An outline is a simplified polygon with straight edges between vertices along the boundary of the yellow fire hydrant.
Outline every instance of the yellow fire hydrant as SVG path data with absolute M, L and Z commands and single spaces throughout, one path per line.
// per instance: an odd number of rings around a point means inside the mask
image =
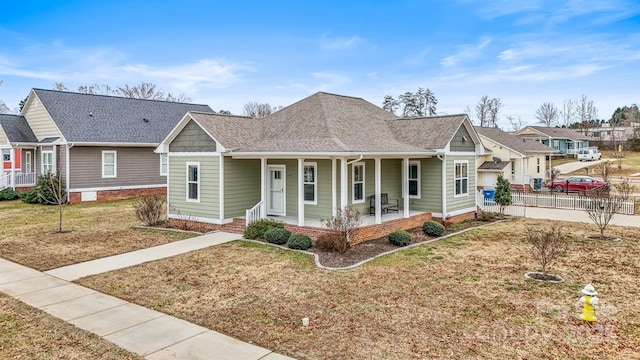
M 596 320 L 594 306 L 598 305 L 599 301 L 597 297 L 597 292 L 592 284 L 588 284 L 580 291 L 585 295 L 580 298 L 580 302 L 584 304 L 583 307 L 583 311 L 580 315 L 580 318 L 585 321 L 592 322 L 598 321 Z

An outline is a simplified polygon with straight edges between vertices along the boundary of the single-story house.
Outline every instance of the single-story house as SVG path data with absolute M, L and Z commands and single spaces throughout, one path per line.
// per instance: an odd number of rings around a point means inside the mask
M 352 205 L 365 215 L 365 224 L 380 225 L 389 220 L 395 221 L 393 226 L 362 232 L 361 237 L 382 235 L 398 228 L 419 226 L 432 216 L 449 220 L 473 217 L 476 211 L 476 159 L 484 150 L 478 136 L 466 115 L 402 119 L 362 99 L 319 92 L 262 119 L 189 111 L 155 151 L 168 154 L 168 177 L 167 196 L 168 218 L 187 219 L 216 224 L 243 223 L 270 216 L 302 228 L 319 228 L 321 220 L 335 215 L 338 210 Z M 397 213 L 383 213 L 385 199 L 393 204 Z
M 22 138 L 12 139 L 6 147 L 14 164 L 11 170 L 12 187 L 33 186 L 37 175 L 52 173 L 60 175 L 68 191 L 70 202 L 102 200 L 127 197 L 149 193 L 164 193 L 166 189 L 166 155 L 153 152 L 160 142 L 188 111 L 213 111 L 206 105 L 118 97 L 38 89 L 32 89 L 19 116 L 3 122 L 3 129 L 8 122 L 23 130 Z
M 588 148 L 590 138 L 587 136 L 568 128 L 533 126 L 526 126 L 514 134 L 519 137 L 538 141 L 554 149 L 556 154 L 574 156 L 576 155 L 578 150 L 582 148 Z
M 33 150 L 38 142 L 36 138 L 24 117 L 10 114 L 0 114 L 0 152 L 2 156 L 2 165 L 0 168 L 0 190 L 7 188 L 16 188 L 16 184 L 24 184 L 33 185 L 35 181 Z
M 523 138 L 507 133 L 497 128 L 483 127 L 475 127 L 483 144 L 492 153 L 482 156 L 478 170 L 478 185 L 487 188 L 495 188 L 499 174 L 510 181 L 512 189 L 520 191 L 528 192 L 538 184 L 543 184 L 548 167 L 546 156 L 552 154 L 555 150 L 537 141 Z

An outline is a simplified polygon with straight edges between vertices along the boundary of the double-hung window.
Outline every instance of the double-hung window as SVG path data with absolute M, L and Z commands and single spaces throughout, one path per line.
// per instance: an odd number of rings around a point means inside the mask
M 2 152 L 3 161 L 7 162 L 11 161 L 11 154 L 10 149 L 3 149 Z
M 199 170 L 200 166 L 200 162 L 187 162 L 187 176 L 186 201 L 191 202 L 200 202 L 200 172 Z
M 553 147 L 555 150 L 559 150 L 560 148 L 560 141 L 558 140 L 553 140 Z
M 410 198 L 421 198 L 420 169 L 420 161 L 409 161 L 408 188 L 408 194 Z
M 468 195 L 468 161 L 454 161 L 454 172 L 455 192 L 455 196 L 461 196 Z
M 168 154 L 164 153 L 161 153 L 160 156 L 160 175 L 167 175 L 168 171 Z
M 537 161 L 536 164 L 536 169 L 537 173 L 540 173 L 540 164 L 541 166 L 540 158 L 537 158 L 536 161 Z
M 304 204 L 317 204 L 317 173 L 316 175 L 317 163 L 304 163 L 304 176 L 303 180 L 304 192 Z
M 51 151 L 43 151 L 42 154 L 42 174 L 45 175 L 54 172 L 53 167 L 53 152 Z
M 102 178 L 113 178 L 117 177 L 117 151 L 102 151 Z
M 364 203 L 365 179 L 365 163 L 354 163 L 352 167 L 352 203 Z

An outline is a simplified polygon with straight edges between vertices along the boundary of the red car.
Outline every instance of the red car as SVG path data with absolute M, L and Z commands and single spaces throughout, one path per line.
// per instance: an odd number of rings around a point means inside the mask
M 592 178 L 587 176 L 571 176 L 569 178 L 552 182 L 551 187 L 551 191 L 564 192 L 578 192 L 583 193 L 594 188 L 603 187 L 608 188 L 609 184 L 597 179 Z

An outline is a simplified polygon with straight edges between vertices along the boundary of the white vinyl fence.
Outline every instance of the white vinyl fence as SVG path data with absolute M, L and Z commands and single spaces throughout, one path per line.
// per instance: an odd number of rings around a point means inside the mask
M 482 192 L 477 192 L 477 202 L 481 209 L 485 212 L 492 212 L 496 213 L 500 212 L 500 206 L 495 203 L 492 199 L 485 199 Z M 526 216 L 526 206 L 521 203 L 517 203 L 513 202 L 512 205 L 506 206 L 504 210 L 504 215 L 519 216 L 523 217 Z

